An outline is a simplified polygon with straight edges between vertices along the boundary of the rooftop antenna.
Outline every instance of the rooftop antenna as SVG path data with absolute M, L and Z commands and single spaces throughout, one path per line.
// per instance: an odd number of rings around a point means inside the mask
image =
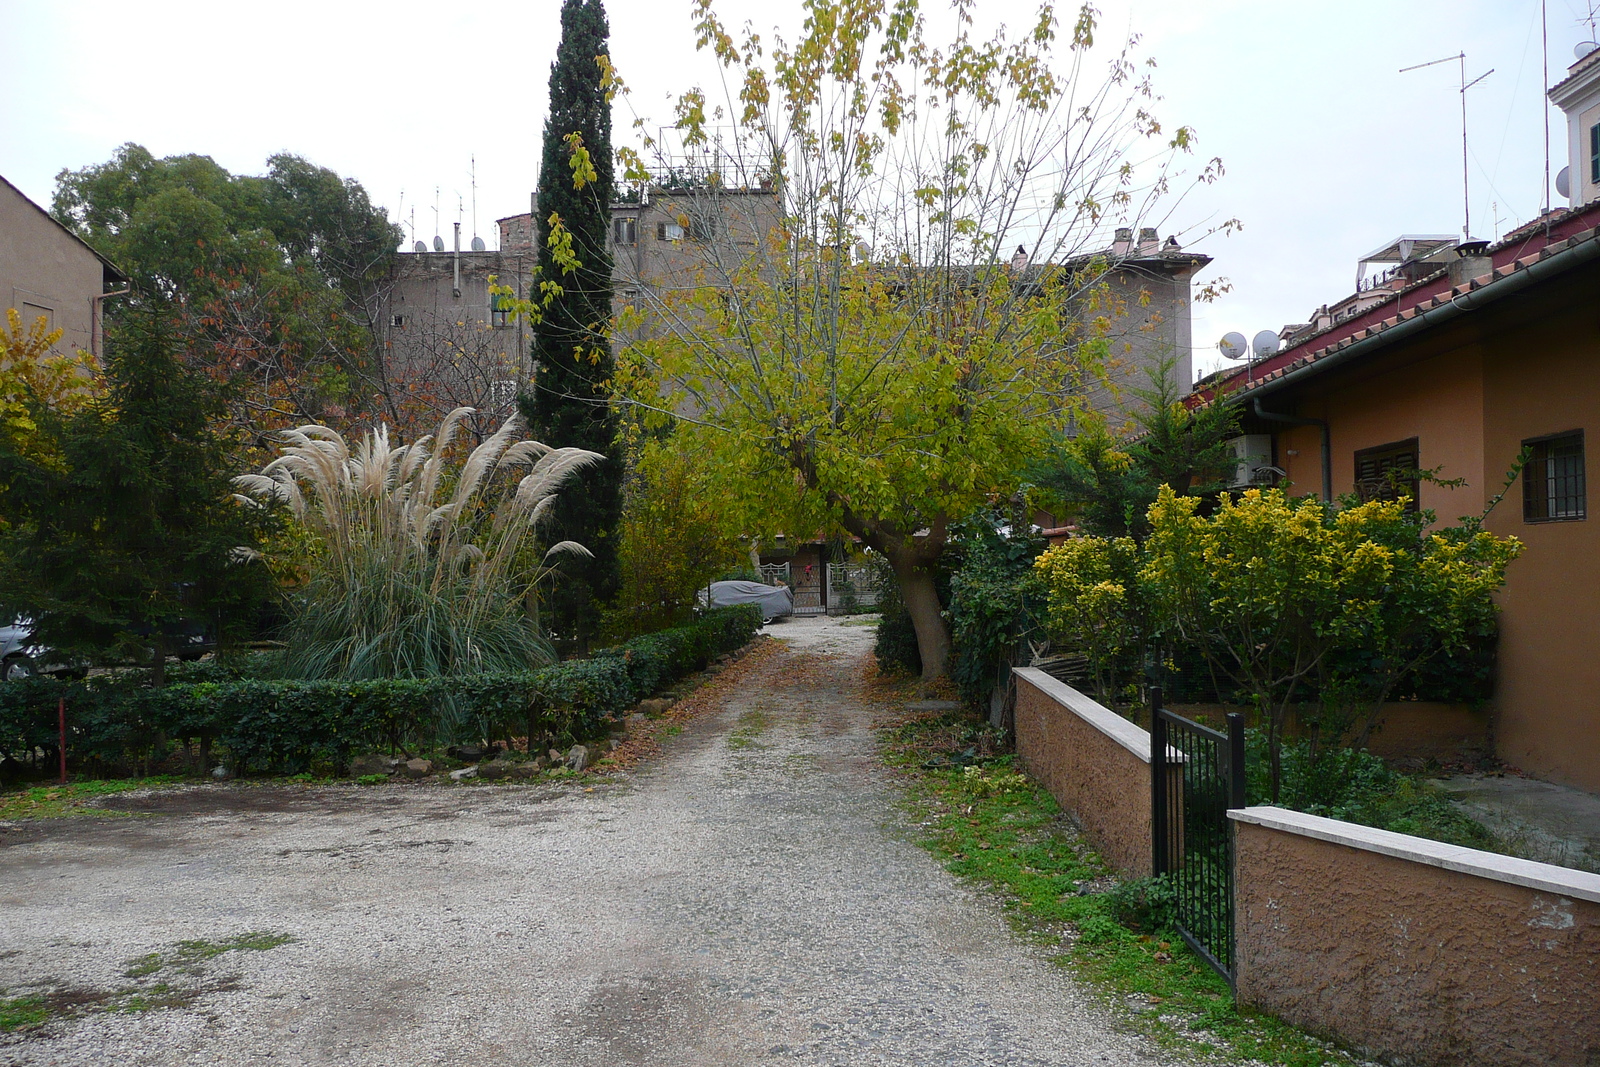
M 474 239 L 477 238 L 476 193 L 475 160 L 475 153 L 469 155 L 469 169 L 471 193 L 471 229 Z
M 1589 30 L 1588 39 L 1577 44 L 1574 48 L 1574 55 L 1576 60 L 1582 60 L 1600 48 L 1600 41 L 1597 41 L 1596 27 L 1597 19 L 1597 11 L 1600 7 L 1594 0 L 1590 0 L 1586 16 L 1577 20 L 1580 24 L 1587 24 Z
M 400 192 L 399 200 L 397 210 L 397 216 L 401 221 L 402 226 L 406 217 L 405 212 L 404 198 L 405 194 L 403 187 Z M 411 234 L 412 239 L 414 239 L 414 229 Z
M 440 188 L 436 185 L 435 194 L 435 199 L 433 207 L 433 211 L 435 218 L 434 231 L 435 229 L 434 240 L 435 250 L 442 250 L 442 239 L 439 234 L 440 233 L 439 220 L 439 206 Z
M 1466 91 L 1494 72 L 1494 67 L 1469 82 L 1465 79 L 1465 55 L 1462 51 L 1455 55 L 1403 68 L 1398 72 L 1403 73 L 1453 61 L 1458 62 L 1459 66 L 1462 133 L 1462 160 L 1464 217 L 1463 236 L 1464 241 L 1470 240 L 1470 203 L 1468 173 L 1467 118 L 1466 101 Z
M 1550 192 L 1551 180 L 1550 170 L 1551 164 L 1549 108 L 1549 101 L 1547 97 L 1543 101 L 1544 174 L 1541 216 L 1545 218 L 1546 235 L 1548 239 L 1549 215 L 1551 208 Z M 1542 71 L 1541 93 L 1547 92 L 1550 86 L 1549 67 L 1547 0 L 1541 0 L 1541 11 Z

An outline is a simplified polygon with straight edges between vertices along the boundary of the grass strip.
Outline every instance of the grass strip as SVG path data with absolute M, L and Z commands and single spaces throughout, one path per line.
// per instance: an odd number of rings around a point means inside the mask
M 1227 984 L 1160 921 L 1159 884 L 1120 881 L 1071 824 L 1047 791 L 1014 768 L 1012 756 L 998 753 L 995 736 L 976 719 L 957 713 L 919 716 L 884 725 L 881 735 L 883 761 L 903 775 L 915 839 L 952 873 L 995 894 L 1015 931 L 1052 951 L 1051 959 L 1085 982 L 1127 1024 L 1166 1048 L 1206 1059 L 1245 1059 L 1288 1067 L 1340 1067 L 1368 1063 L 1350 1051 L 1317 1038 L 1266 1013 L 1236 1005 Z M 970 751 L 979 765 L 949 767 L 948 757 Z

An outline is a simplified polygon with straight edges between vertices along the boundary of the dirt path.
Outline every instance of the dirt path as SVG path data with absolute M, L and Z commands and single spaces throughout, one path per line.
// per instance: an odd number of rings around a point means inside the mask
M 136 804 L 152 816 L 11 824 L 0 833 L 0 985 L 14 998 L 43 983 L 87 1006 L 148 1008 L 157 982 L 176 1007 L 86 1014 L 0 1039 L 0 1064 L 207 1064 L 257 1059 L 300 1064 L 938 1064 L 1077 1065 L 1157 1062 L 1143 1040 L 1113 1031 L 1064 976 L 1011 936 L 995 909 L 968 893 L 902 835 L 891 782 L 874 760 L 870 710 L 852 699 L 870 629 L 809 622 L 772 629 L 801 647 L 734 668 L 730 696 L 637 770 L 583 787 L 214 788 L 151 795 Z M 245 931 L 291 935 L 295 941 L 266 949 L 227 941 Z M 157 972 L 130 980 L 128 962 L 155 953 Z M 174 955 L 182 940 L 207 942 Z

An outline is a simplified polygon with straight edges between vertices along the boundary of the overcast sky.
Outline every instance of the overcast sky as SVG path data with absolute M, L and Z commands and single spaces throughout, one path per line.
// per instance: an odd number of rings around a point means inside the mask
M 1490 239 L 1537 215 L 1543 201 L 1545 122 L 1551 122 L 1554 174 L 1565 162 L 1559 114 L 1544 100 L 1539 0 L 1354 0 L 1285 3 L 1279 0 L 1104 0 L 1102 21 L 1108 41 L 1132 29 L 1153 57 L 1166 121 L 1196 127 L 1199 158 L 1222 156 L 1227 177 L 1186 200 L 1173 224 L 1195 229 L 1236 216 L 1244 230 L 1199 245 L 1216 259 L 1203 278 L 1230 278 L 1233 292 L 1214 305 L 1195 309 L 1196 368 L 1215 365 L 1215 340 L 1228 330 L 1274 329 L 1352 291 L 1357 258 L 1402 233 L 1459 233 L 1462 223 L 1458 68 L 1453 62 L 1402 75 L 1398 68 L 1466 51 L 1468 77 L 1495 70 L 1468 94 L 1473 235 Z M 47 206 L 58 171 L 105 161 L 122 142 L 137 141 L 158 155 L 203 152 L 236 173 L 260 172 L 268 155 L 287 149 L 362 182 L 376 200 L 424 240 L 433 237 L 436 186 L 440 233 L 459 217 L 473 230 L 470 158 L 477 157 L 476 230 L 494 247 L 496 218 L 528 210 L 558 24 L 558 0 L 485 4 L 281 0 L 272 4 L 0 0 L 9 40 L 0 74 L 0 174 Z M 686 0 L 607 0 L 615 61 L 632 88 L 635 111 L 665 122 L 671 94 L 707 78 L 708 65 L 695 55 Z M 1588 31 L 1588 0 L 1547 0 L 1550 82 L 1559 80 Z M 726 21 L 798 27 L 800 0 L 723 0 Z M 982 0 L 982 14 L 1020 27 L 1031 23 L 1031 0 Z

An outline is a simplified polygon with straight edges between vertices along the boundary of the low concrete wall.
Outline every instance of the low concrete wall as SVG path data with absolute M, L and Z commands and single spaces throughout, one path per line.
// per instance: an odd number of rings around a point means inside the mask
M 1240 1002 L 1259 1006 L 1301 1026 L 1409 1064 L 1586 1067 L 1600 1064 L 1600 876 L 1269 807 L 1233 810 L 1236 847 L 1237 993 Z
M 1061 806 L 1071 814 L 1112 867 L 1133 876 L 1149 876 L 1152 864 L 1150 734 L 1064 683 L 1036 668 L 1016 668 L 1015 736 L 1017 752 L 1025 767 L 1048 788 Z M 1171 771 L 1173 788 L 1181 788 L 1181 765 Z M 1181 761 L 1182 755 L 1173 750 L 1171 758 Z

